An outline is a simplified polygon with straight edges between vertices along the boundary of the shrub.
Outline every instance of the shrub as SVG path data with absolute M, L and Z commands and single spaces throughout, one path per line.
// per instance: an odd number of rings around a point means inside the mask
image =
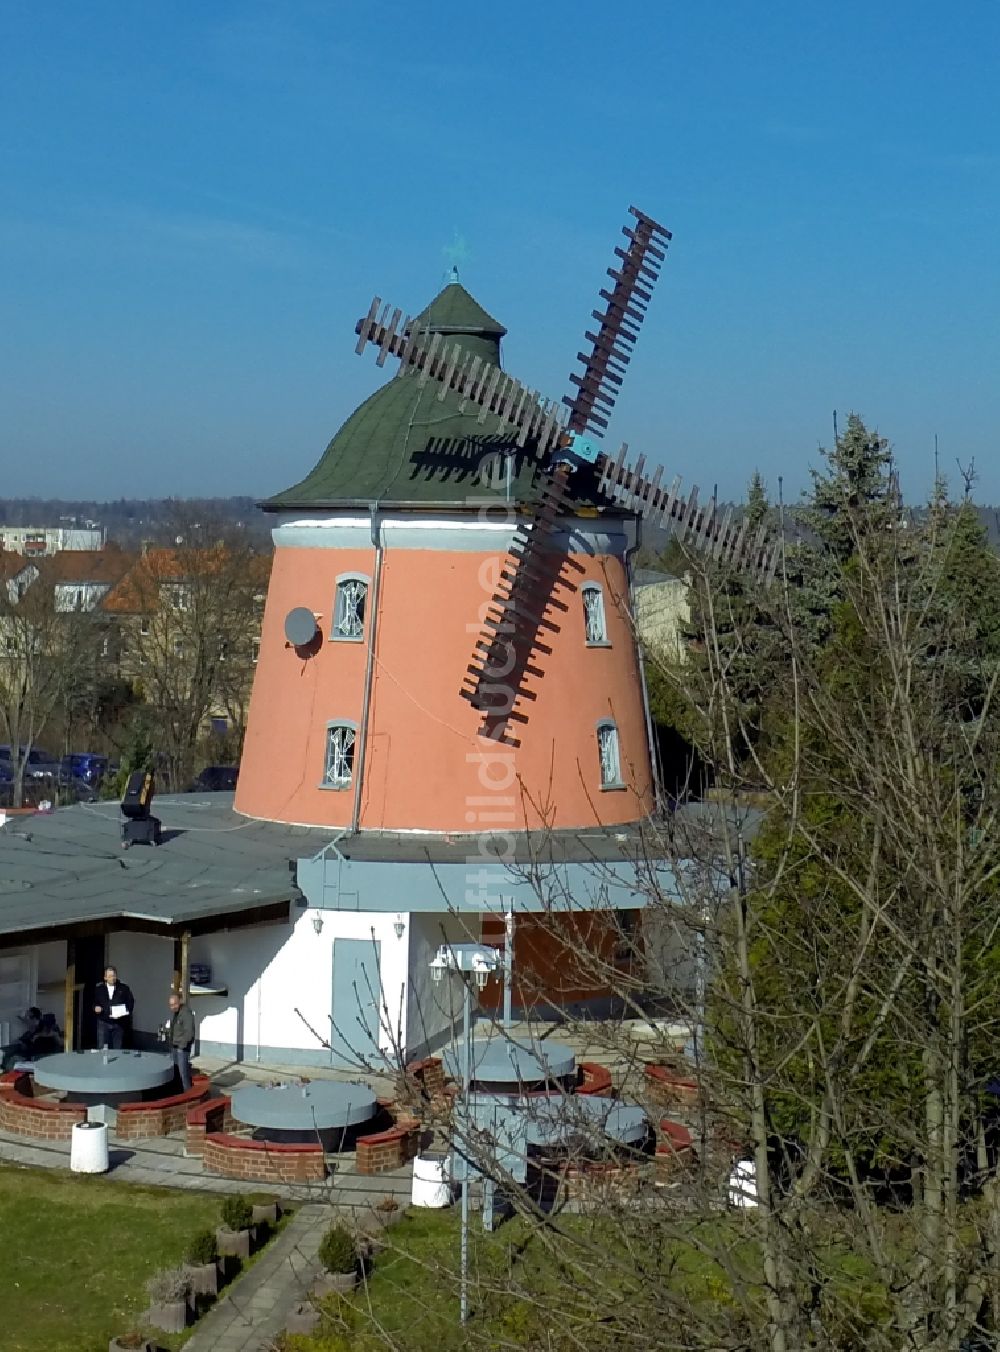
M 146 1281 L 146 1290 L 152 1304 L 168 1304 L 188 1299 L 191 1289 L 191 1277 L 183 1268 L 169 1268 L 157 1271 Z
M 215 1262 L 218 1256 L 218 1251 L 215 1234 L 210 1230 L 203 1230 L 196 1233 L 192 1238 L 188 1246 L 185 1256 L 186 1262 L 192 1266 L 205 1266 Z
M 116 1340 L 119 1346 L 126 1349 L 145 1349 L 148 1341 L 146 1335 L 140 1330 L 132 1329 L 123 1334 L 117 1336 Z
M 348 1232 L 340 1225 L 335 1224 L 326 1231 L 319 1246 L 318 1256 L 325 1269 L 332 1274 L 350 1273 L 355 1270 L 357 1262 L 357 1252 L 355 1242 Z
M 249 1229 L 252 1224 L 252 1205 L 246 1197 L 241 1195 L 233 1195 L 225 1198 L 221 1210 L 221 1217 L 224 1226 L 233 1231 Z
M 399 1209 L 399 1202 L 393 1197 L 387 1195 L 380 1199 L 375 1208 L 381 1213 L 391 1214 Z

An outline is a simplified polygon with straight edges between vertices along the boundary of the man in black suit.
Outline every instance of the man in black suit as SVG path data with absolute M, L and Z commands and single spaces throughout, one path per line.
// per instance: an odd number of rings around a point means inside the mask
M 127 985 L 119 981 L 117 971 L 112 965 L 105 969 L 104 982 L 95 987 L 94 1011 L 97 1017 L 97 1041 L 99 1047 L 121 1048 L 124 1044 L 126 1034 L 130 1029 L 134 1000 L 131 990 Z

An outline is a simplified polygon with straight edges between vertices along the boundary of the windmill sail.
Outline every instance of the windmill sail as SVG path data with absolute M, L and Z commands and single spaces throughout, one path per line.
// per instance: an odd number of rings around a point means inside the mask
M 569 376 L 575 391 L 558 403 L 546 400 L 492 363 L 435 333 L 421 332 L 420 322 L 376 298 L 356 328 L 359 354 L 369 342 L 377 346 L 379 366 L 391 355 L 418 373 L 421 384 L 433 379 L 441 385 L 440 399 L 451 389 L 459 395 L 463 411 L 470 404 L 480 409 L 480 423 L 492 414 L 509 427 L 517 444 L 544 465 L 540 498 L 533 515 L 517 529 L 461 692 L 484 716 L 484 727 L 492 737 L 510 741 L 510 722 L 526 721 L 517 701 L 531 698 L 525 677 L 539 672 L 532 659 L 546 651 L 547 608 L 560 605 L 555 596 L 571 558 L 554 547 L 558 519 L 572 509 L 571 479 L 574 469 L 585 462 L 593 465 L 600 497 L 657 525 L 672 524 L 683 540 L 717 560 L 770 581 L 778 560 L 778 547 L 759 531 L 753 538 L 729 510 L 720 520 L 714 500 L 699 508 L 697 487 L 684 499 L 676 479 L 668 489 L 661 486 L 662 467 L 647 477 L 644 456 L 629 464 L 624 444 L 613 458 L 597 445 L 607 429 L 671 236 L 666 228 L 633 206 L 631 223 L 623 228 L 628 247 L 615 247 L 616 264 L 606 270 L 614 285 L 599 292 L 605 308 L 592 311 L 598 327 L 585 333 L 591 351 L 576 354 L 584 369 Z

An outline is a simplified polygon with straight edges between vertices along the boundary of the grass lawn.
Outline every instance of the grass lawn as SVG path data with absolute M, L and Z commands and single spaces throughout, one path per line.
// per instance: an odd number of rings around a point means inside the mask
M 376 1257 L 371 1275 L 348 1297 L 324 1301 L 325 1325 L 316 1336 L 286 1338 L 282 1352 L 383 1352 L 388 1345 L 406 1352 L 543 1352 L 578 1352 L 583 1345 L 597 1352 L 645 1352 L 654 1347 L 708 1347 L 749 1343 L 767 1323 L 765 1288 L 754 1213 L 677 1214 L 561 1215 L 554 1218 L 555 1234 L 519 1218 L 504 1223 L 491 1235 L 482 1232 L 480 1215 L 472 1215 L 470 1230 L 470 1324 L 463 1330 L 458 1318 L 459 1220 L 455 1211 L 409 1210 L 389 1229 L 387 1249 Z M 828 1311 L 854 1330 L 886 1332 L 890 1306 L 861 1244 L 855 1250 L 844 1240 L 842 1214 L 830 1211 L 828 1244 L 815 1248 L 819 1264 L 808 1280 L 820 1280 Z M 889 1231 L 905 1253 L 913 1244 L 905 1217 Z M 811 1286 L 803 1285 L 803 1300 L 811 1296 Z
M 207 1194 L 143 1188 L 65 1172 L 0 1166 L 0 1352 L 105 1352 L 110 1338 L 134 1325 L 147 1304 L 144 1282 L 156 1269 L 178 1264 L 194 1231 L 217 1226 L 221 1198 Z
M 520 1218 L 507 1222 L 491 1235 L 483 1234 L 479 1215 L 473 1215 L 470 1231 L 470 1302 L 474 1324 L 465 1331 L 458 1322 L 459 1223 L 455 1212 L 410 1210 L 389 1230 L 389 1248 L 376 1258 L 371 1276 L 349 1299 L 333 1298 L 325 1305 L 330 1321 L 320 1336 L 287 1338 L 287 1352 L 376 1352 L 388 1345 L 414 1352 L 455 1352 L 466 1348 L 578 1347 L 571 1325 L 590 1329 L 608 1310 L 641 1298 L 650 1280 L 671 1285 L 678 1296 L 716 1308 L 726 1299 L 727 1285 L 722 1269 L 692 1243 L 669 1238 L 650 1251 L 651 1235 L 648 1225 L 642 1232 L 643 1251 L 623 1252 L 621 1228 L 599 1217 L 565 1216 L 558 1221 L 564 1236 L 554 1252 L 536 1230 Z M 757 1266 L 750 1247 L 716 1218 L 701 1225 L 692 1219 L 689 1230 L 711 1244 L 723 1241 L 735 1265 L 750 1272 Z M 553 1320 L 563 1323 L 566 1340 L 549 1343 L 547 1328 Z M 608 1347 L 616 1346 L 613 1332 L 609 1331 Z M 567 1289 L 579 1294 L 567 1303 Z M 388 1343 L 375 1329 L 391 1336 Z

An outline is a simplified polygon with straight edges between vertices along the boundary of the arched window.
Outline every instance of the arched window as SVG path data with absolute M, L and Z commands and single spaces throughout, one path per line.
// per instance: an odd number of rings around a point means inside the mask
M 581 588 L 585 630 L 585 639 L 587 646 L 609 646 L 607 631 L 603 591 L 599 584 L 587 581 Z
M 361 574 L 345 574 L 337 577 L 333 619 L 330 636 L 332 640 L 351 641 L 361 641 L 364 636 L 365 616 L 370 579 Z
M 327 723 L 324 770 L 321 788 L 344 789 L 350 786 L 353 776 L 356 740 L 356 723 L 345 721 Z
M 599 754 L 600 780 L 601 789 L 619 789 L 625 787 L 622 781 L 618 730 L 613 720 L 603 720 L 597 724 L 597 741 Z

